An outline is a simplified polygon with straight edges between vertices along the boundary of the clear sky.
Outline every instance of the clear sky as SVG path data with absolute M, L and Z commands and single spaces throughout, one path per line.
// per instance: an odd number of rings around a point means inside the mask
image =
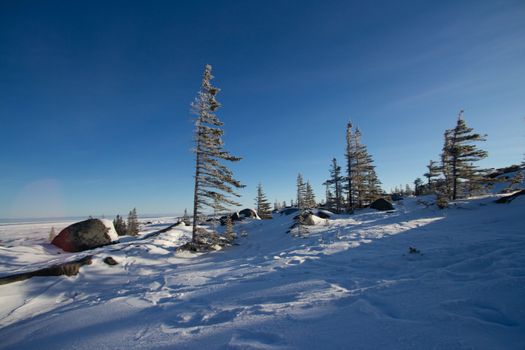
M 257 182 L 261 181 L 270 201 L 294 198 L 296 174 L 300 171 L 321 197 L 331 158 L 335 157 L 343 164 L 345 126 L 349 118 L 362 129 L 363 139 L 374 159 L 385 190 L 420 177 L 430 159 L 438 159 L 444 130 L 453 127 L 459 109 L 465 109 L 466 123 L 489 136 L 483 146 L 490 154 L 482 166 L 499 167 L 522 161 L 525 150 L 525 1 L 113 1 L 17 1 L 0 1 L 0 218 L 125 214 L 134 206 L 141 213 L 178 213 L 192 206 L 193 175 L 192 122 L 189 106 L 199 88 L 205 63 L 214 65 L 215 85 L 222 89 L 218 98 L 223 105 L 218 114 L 225 124 L 226 149 L 245 158 L 233 167 L 235 175 L 247 186 L 242 192 L 244 205 L 252 205 Z

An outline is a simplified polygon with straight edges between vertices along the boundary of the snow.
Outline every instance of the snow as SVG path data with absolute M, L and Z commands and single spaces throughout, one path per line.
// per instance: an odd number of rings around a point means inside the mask
M 108 227 L 108 231 L 107 233 L 112 243 L 113 242 L 118 241 L 119 237 L 115 229 L 112 221 L 107 219 L 99 219 L 104 225 L 107 229 Z
M 178 226 L 165 233 L 147 238 L 147 234 L 161 228 L 155 224 L 143 226 L 141 237 L 94 250 L 93 264 L 81 268 L 78 276 L 42 277 L 0 286 L 0 349 L 147 349 L 152 348 L 203 349 L 379 349 L 522 349 L 525 342 L 525 210 L 525 198 L 521 197 L 509 204 L 495 204 L 496 195 L 455 202 L 446 210 L 438 210 L 430 198 L 408 198 L 396 204 L 395 212 L 362 211 L 354 215 L 337 215 L 308 228 L 300 238 L 286 233 L 292 223 L 293 215 L 275 215 L 273 220 L 248 220 L 234 224 L 238 233 L 244 230 L 249 234 L 238 239 L 238 245 L 217 252 L 202 254 L 174 251 L 190 238 L 191 227 Z M 28 268 L 24 264 L 44 264 L 62 259 L 73 259 L 80 254 L 60 253 L 44 243 L 50 226 L 29 229 L 22 225 L 1 226 L 0 273 L 4 275 Z M 120 264 L 110 267 L 101 261 L 110 255 Z M 35 238 L 20 239 L 20 231 L 34 233 Z M 407 247 L 416 247 L 420 253 L 410 254 Z
M 525 184 L 525 170 L 519 170 L 517 171 L 516 171 L 505 173 L 497 177 L 497 179 L 505 179 L 508 181 L 499 182 L 494 184 L 491 189 L 491 193 L 497 194 L 501 193 L 511 184 L 511 180 L 518 174 L 518 171 L 520 171 L 524 177 L 524 180 L 520 183 L 522 184 L 517 184 L 512 188 L 524 188 Z

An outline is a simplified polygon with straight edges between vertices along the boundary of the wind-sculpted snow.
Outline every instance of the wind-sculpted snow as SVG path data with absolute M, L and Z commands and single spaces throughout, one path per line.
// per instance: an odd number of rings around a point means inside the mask
M 390 213 L 365 210 L 355 215 L 340 215 L 303 230 L 301 236 L 286 233 L 292 223 L 291 216 L 275 215 L 273 220 L 254 220 L 236 224 L 235 230 L 248 232 L 248 236 L 239 238 L 238 245 L 217 252 L 202 254 L 175 252 L 175 248 L 189 240 L 190 230 L 186 227 L 178 227 L 158 236 L 97 249 L 93 265 L 82 267 L 77 277 L 45 277 L 0 286 L 0 348 L 41 349 L 150 349 L 418 349 L 522 349 L 525 342 L 525 217 L 525 199 L 519 198 L 508 205 L 493 204 L 494 196 L 456 203 L 451 209 L 440 210 L 431 205 L 431 198 L 404 200 Z M 42 244 L 34 243 L 17 252 L 40 251 L 39 263 L 55 259 L 56 252 L 43 253 Z M 18 270 L 20 261 L 31 261 L 29 256 L 11 260 L 3 254 L 2 271 Z M 110 255 L 120 264 L 110 267 L 101 261 Z M 409 247 L 415 247 L 416 253 L 409 253 Z

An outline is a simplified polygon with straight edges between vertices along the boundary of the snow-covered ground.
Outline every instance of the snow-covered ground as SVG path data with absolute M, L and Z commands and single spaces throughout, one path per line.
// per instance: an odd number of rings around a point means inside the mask
M 273 220 L 253 220 L 236 225 L 237 232 L 246 231 L 249 235 L 239 238 L 238 245 L 208 254 L 175 253 L 175 247 L 187 241 L 190 231 L 188 227 L 179 227 L 158 236 L 138 241 L 128 239 L 118 244 L 97 249 L 93 264 L 82 268 L 76 277 L 36 277 L 29 280 L 0 286 L 0 348 L 19 349 L 343 349 L 525 349 L 525 195 L 508 204 L 494 204 L 495 195 L 456 203 L 449 209 L 439 210 L 425 199 L 408 198 L 397 204 L 393 213 L 366 210 L 355 215 L 325 220 L 300 237 L 286 234 L 294 216 L 275 216 Z M 44 243 L 50 227 L 41 230 L 40 240 L 21 240 L 19 233 L 25 230 L 24 226 L 1 227 L 0 275 L 28 269 L 27 263 L 43 264 L 52 261 L 75 258 L 80 254 L 62 254 Z M 101 259 L 110 255 L 120 263 L 115 266 L 105 265 Z M 150 232 L 159 226 L 149 225 L 144 230 Z M 408 253 L 409 247 L 415 247 L 420 253 Z

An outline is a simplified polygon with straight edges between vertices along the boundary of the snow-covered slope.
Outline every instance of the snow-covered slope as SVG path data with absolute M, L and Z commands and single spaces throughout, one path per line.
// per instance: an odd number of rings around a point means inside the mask
M 497 177 L 498 179 L 503 180 L 501 179 L 506 180 L 506 181 L 495 183 L 492 187 L 490 191 L 495 194 L 501 193 L 511 185 L 511 182 L 518 173 L 518 171 L 513 171 L 515 172 L 511 172 L 505 173 Z M 519 184 L 514 184 L 513 189 L 521 188 L 525 188 L 525 180 L 524 180 Z M 525 179 L 525 170 L 519 170 L 522 174 Z
M 250 221 L 236 225 L 237 232 L 246 231 L 248 235 L 239 239 L 239 245 L 217 252 L 201 255 L 174 252 L 174 248 L 189 239 L 189 228 L 182 227 L 146 240 L 99 248 L 93 264 L 82 268 L 77 277 L 43 277 L 0 286 L 0 348 L 43 349 L 139 349 L 160 348 L 173 349 L 412 349 L 523 349 L 525 337 L 525 198 L 521 197 L 509 204 L 493 204 L 494 196 L 459 202 L 450 209 L 442 210 L 410 198 L 400 203 L 394 213 L 365 211 L 353 216 L 339 216 L 309 228 L 302 238 L 285 233 L 291 224 L 291 216 L 277 216 L 274 220 Z M 109 254 L 120 264 L 108 267 L 101 260 Z M 10 260 L 2 259 L 4 271 L 9 271 Z M 408 253 L 408 247 L 415 247 L 420 253 Z

